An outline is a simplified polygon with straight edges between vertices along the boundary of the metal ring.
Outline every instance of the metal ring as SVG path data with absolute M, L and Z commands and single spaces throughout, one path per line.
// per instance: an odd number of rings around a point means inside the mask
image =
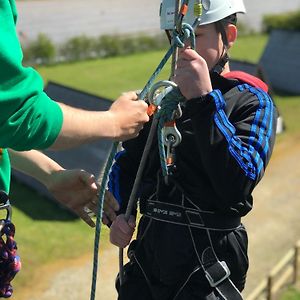
M 162 100 L 165 96 L 167 94 L 174 88 L 177 88 L 177 84 L 171 81 L 166 80 L 162 80 L 154 84 L 150 89 L 148 98 L 150 103 L 155 105 L 158 106 L 159 106 Z M 162 96 L 158 96 L 154 101 L 154 95 L 157 90 L 162 87 L 165 87 L 165 93 L 162 93 L 161 92 Z

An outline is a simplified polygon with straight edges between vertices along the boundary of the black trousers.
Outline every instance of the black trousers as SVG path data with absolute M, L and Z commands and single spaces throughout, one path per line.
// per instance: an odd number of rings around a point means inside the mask
M 143 217 L 140 221 L 137 240 L 133 246 L 133 250 L 134 256 L 128 264 L 124 266 L 125 273 L 124 282 L 121 287 L 117 283 L 117 288 L 119 295 L 118 300 L 217 300 L 218 298 L 214 290 L 209 284 L 199 263 L 189 231 L 185 226 L 163 223 L 159 221 L 151 221 L 147 218 Z M 248 268 L 247 245 L 247 234 L 245 229 L 242 225 L 234 231 L 226 232 L 211 231 L 210 236 L 215 252 L 219 260 L 227 263 L 231 273 L 230 278 L 238 290 L 242 291 L 244 287 Z M 201 250 L 209 246 L 208 243 L 207 233 L 200 229 L 197 233 L 196 245 L 201 256 Z

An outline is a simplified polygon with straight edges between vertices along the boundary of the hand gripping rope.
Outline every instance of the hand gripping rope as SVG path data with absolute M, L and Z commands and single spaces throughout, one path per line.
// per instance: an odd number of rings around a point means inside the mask
M 15 276 L 21 268 L 20 258 L 17 254 L 17 246 L 14 240 L 15 231 L 15 227 L 11 221 L 11 207 L 8 196 L 4 191 L 0 191 L 0 210 L 6 210 L 7 214 L 5 219 L 0 219 L 0 231 L 1 235 L 0 240 L 0 298 L 8 298 L 12 296 L 13 290 L 11 282 Z
M 152 123 L 139 166 L 129 200 L 125 215 L 127 221 L 130 216 L 136 200 L 137 192 L 142 176 L 142 175 L 155 133 L 158 126 L 158 130 L 160 149 L 161 163 L 165 178 L 168 174 L 168 169 L 166 166 L 166 156 L 163 145 L 167 143 L 163 129 L 165 123 L 174 120 L 174 110 L 176 110 L 179 104 L 184 98 L 175 84 L 169 82 L 160 86 L 170 86 L 171 88 L 165 97 L 161 101 L 161 103 L 151 103 L 148 110 L 148 115 L 158 112 L 153 119 Z M 155 70 L 139 95 L 138 98 L 144 101 L 152 86 L 155 79 L 169 59 L 177 51 L 175 49 L 184 47 L 184 41 L 190 39 L 191 46 L 194 50 L 195 44 L 195 38 L 194 29 L 198 24 L 201 15 L 195 21 L 193 27 L 187 24 L 182 23 L 182 19 L 186 13 L 189 1 L 185 0 L 181 7 L 173 34 L 173 41 L 169 49 Z M 100 245 L 101 223 L 103 212 L 103 208 L 104 198 L 110 171 L 116 153 L 118 148 L 119 142 L 115 142 L 112 147 L 111 151 L 106 163 L 103 174 L 103 178 L 100 187 L 95 230 L 93 268 L 90 300 L 95 300 L 98 266 L 98 254 Z M 119 255 L 120 281 L 121 285 L 123 281 L 123 249 L 120 248 Z M 175 138 L 181 139 L 176 131 Z M 176 63 L 176 59 L 173 59 L 173 64 Z M 151 91 L 154 93 L 155 89 Z

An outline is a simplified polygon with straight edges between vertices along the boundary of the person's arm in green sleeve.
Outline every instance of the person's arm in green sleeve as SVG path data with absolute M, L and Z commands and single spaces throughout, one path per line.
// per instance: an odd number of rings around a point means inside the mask
M 16 16 L 14 1 L 0 1 L 0 121 L 0 147 L 18 150 L 43 149 L 53 145 L 53 148 L 64 148 L 96 140 L 100 138 L 110 138 L 121 140 L 131 138 L 136 136 L 144 123 L 148 121 L 148 117 L 146 113 L 147 105 L 141 101 L 131 101 L 137 98 L 133 92 L 119 98 L 108 112 L 93 112 L 76 109 L 57 103 L 49 98 L 43 91 L 43 82 L 39 74 L 33 68 L 27 68 L 22 65 L 22 53 L 15 26 Z
M 80 110 L 61 104 L 60 105 L 63 111 L 64 119 L 62 129 L 57 139 L 51 148 L 59 149 L 60 148 L 72 147 L 84 143 L 96 140 L 100 138 L 108 138 L 116 140 L 126 140 L 130 138 L 136 137 L 143 126 L 143 124 L 149 120 L 147 113 L 147 104 L 141 100 L 137 100 L 137 95 L 133 92 L 129 92 L 119 97 L 112 105 L 108 111 L 102 112 L 93 112 Z

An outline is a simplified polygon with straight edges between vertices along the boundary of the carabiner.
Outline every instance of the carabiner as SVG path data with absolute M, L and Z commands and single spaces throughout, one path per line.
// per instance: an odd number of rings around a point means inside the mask
M 177 88 L 177 84 L 174 83 L 174 82 L 166 80 L 163 80 L 156 83 L 150 88 L 148 96 L 149 103 L 155 105 L 155 106 L 159 106 L 160 105 L 162 100 L 167 94 L 173 90 L 173 88 Z M 158 91 L 161 87 L 166 88 L 158 94 L 155 93 Z
M 178 16 L 175 22 L 175 30 L 176 30 L 178 34 L 182 34 L 182 23 L 183 19 L 185 16 L 188 10 L 188 0 L 187 0 L 183 3 L 182 4 L 180 10 L 178 13 Z

